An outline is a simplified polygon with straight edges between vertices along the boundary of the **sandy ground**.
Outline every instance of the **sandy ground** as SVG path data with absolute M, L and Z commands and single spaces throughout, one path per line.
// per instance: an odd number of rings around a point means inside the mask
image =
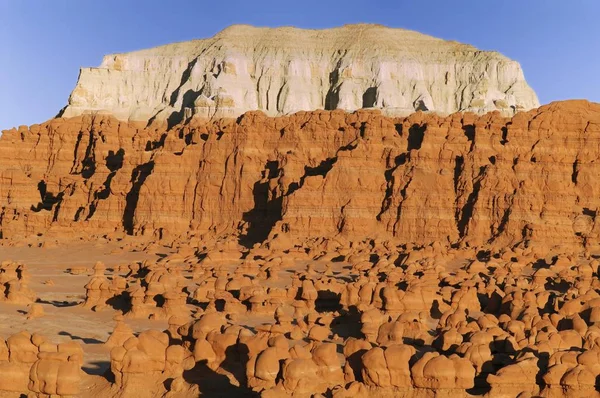
M 31 277 L 29 287 L 35 291 L 38 297 L 38 301 L 44 308 L 45 316 L 30 320 L 26 319 L 27 306 L 21 305 L 0 303 L 0 337 L 4 338 L 23 330 L 33 333 L 40 333 L 46 336 L 53 342 L 57 343 L 73 339 L 81 343 L 84 351 L 84 371 L 89 374 L 101 374 L 110 364 L 109 350 L 103 344 L 112 332 L 114 324 L 112 318 L 117 312 L 111 309 L 95 312 L 79 307 L 85 298 L 85 285 L 90 279 L 93 265 L 98 261 L 104 262 L 108 268 L 116 265 L 149 259 L 156 259 L 156 256 L 140 252 L 131 252 L 120 250 L 117 243 L 78 243 L 54 248 L 8 247 L 0 247 L 0 259 L 24 262 Z M 151 328 L 162 330 L 168 326 L 166 321 L 150 320 L 126 320 L 135 332 Z M 86 274 L 73 275 L 66 271 L 72 267 L 85 267 L 90 269 Z M 45 284 L 50 280 L 54 284 Z
M 24 263 L 30 276 L 29 286 L 36 294 L 46 314 L 42 317 L 30 320 L 26 320 L 27 306 L 0 302 L 0 337 L 4 338 L 23 330 L 33 333 L 40 333 L 55 343 L 73 340 L 80 342 L 84 352 L 83 371 L 89 375 L 83 379 L 81 396 L 90 396 L 107 387 L 107 379 L 102 376 L 110 366 L 110 349 L 103 345 L 114 329 L 113 317 L 118 312 L 110 307 L 100 312 L 95 312 L 81 306 L 85 299 L 85 286 L 92 276 L 94 263 L 102 261 L 107 267 L 107 276 L 116 274 L 113 269 L 117 266 L 147 260 L 156 261 L 173 251 L 167 247 L 144 251 L 134 251 L 122 242 L 90 242 L 70 243 L 55 247 L 44 248 L 34 247 L 0 247 L 0 261 L 10 260 Z M 347 281 L 357 276 L 350 271 L 351 267 L 347 262 L 334 262 L 324 259 L 314 261 L 297 261 L 290 267 L 281 269 L 276 280 L 260 281 L 264 286 L 283 288 L 291 286 L 293 274 L 299 270 L 306 270 L 310 262 L 314 271 L 323 272 L 327 264 L 331 265 L 332 277 Z M 165 330 L 168 326 L 167 320 L 126 319 L 126 323 L 137 333 L 147 329 Z M 273 314 L 240 314 L 236 322 L 253 329 L 260 325 L 273 323 Z M 349 319 L 334 330 L 344 338 L 359 331 L 359 319 Z M 222 267 L 233 273 L 240 264 L 238 260 Z M 447 267 L 453 269 L 460 267 L 465 262 L 459 258 Z M 188 281 L 190 289 L 195 285 L 188 270 L 182 273 Z M 74 267 L 84 269 L 84 273 L 74 274 L 68 270 Z M 222 372 L 233 384 L 238 384 L 227 371 Z M 193 311 L 197 309 L 196 305 L 188 304 Z M 339 361 L 343 362 L 342 354 Z
M 157 261 L 160 256 L 140 251 L 123 250 L 119 242 L 84 242 L 68 244 L 50 248 L 28 247 L 0 247 L 0 261 L 8 260 L 21 262 L 25 264 L 30 275 L 29 287 L 37 294 L 39 303 L 43 306 L 45 316 L 30 320 L 26 319 L 27 305 L 0 303 L 0 337 L 5 338 L 15 333 L 25 330 L 31 333 L 39 333 L 49 338 L 55 344 L 72 339 L 80 342 L 84 351 L 84 371 L 91 375 L 101 375 L 110 366 L 110 351 L 103 344 L 111 334 L 114 326 L 113 317 L 117 312 L 110 307 L 100 312 L 94 312 L 79 305 L 85 301 L 85 286 L 90 279 L 93 272 L 92 268 L 97 261 L 101 261 L 107 266 L 108 275 L 114 266 L 145 260 Z M 126 319 L 126 323 L 136 332 L 148 329 L 164 330 L 169 326 L 165 320 Z M 291 282 L 291 277 L 295 269 L 305 269 L 309 262 L 298 262 L 293 269 L 281 269 L 277 281 L 262 282 L 271 287 L 287 287 Z M 238 321 L 252 328 L 261 324 L 273 322 L 272 316 L 249 315 L 241 315 Z M 341 275 L 348 265 L 344 263 L 334 263 L 332 269 L 335 274 Z M 88 272 L 77 275 L 71 274 L 68 270 L 73 267 L 86 267 Z M 325 263 L 313 262 L 315 270 L 325 269 Z M 233 272 L 237 264 L 231 264 L 228 268 Z M 169 249 L 165 248 L 165 254 L 169 253 Z

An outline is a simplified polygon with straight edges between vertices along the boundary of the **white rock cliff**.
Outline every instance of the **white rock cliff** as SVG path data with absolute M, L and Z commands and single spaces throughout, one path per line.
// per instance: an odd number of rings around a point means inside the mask
M 539 106 L 536 94 L 527 84 L 519 64 L 496 52 L 481 51 L 472 46 L 444 40 L 411 31 L 389 28 L 378 25 L 359 24 L 324 30 L 309 30 L 293 28 L 260 28 L 242 25 L 231 26 L 211 38 L 172 44 L 145 50 L 105 56 L 98 68 L 82 68 L 77 84 L 61 114 L 64 118 L 92 112 L 111 113 L 120 119 L 133 121 L 168 120 L 174 122 L 190 117 L 235 117 L 249 110 L 260 110 L 271 116 L 294 113 L 301 110 L 379 108 L 389 115 L 404 115 L 418 110 L 433 111 L 444 114 L 460 111 L 473 111 L 479 113 L 498 110 L 507 115 Z

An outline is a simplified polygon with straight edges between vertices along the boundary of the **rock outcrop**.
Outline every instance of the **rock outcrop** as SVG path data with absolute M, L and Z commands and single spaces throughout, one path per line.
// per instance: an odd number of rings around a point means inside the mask
M 58 344 L 52 344 L 43 336 L 36 333 L 32 334 L 23 331 L 12 335 L 5 340 L 0 338 L 0 370 L 3 376 L 0 382 L 0 393 L 4 396 L 16 396 L 25 395 L 20 393 L 29 393 L 33 396 L 45 396 L 66 397 L 79 395 L 80 389 L 81 367 L 83 360 L 83 352 L 78 342 L 70 341 Z
M 236 260 L 232 244 L 219 245 L 177 263 L 180 251 L 156 260 L 107 269 L 99 262 L 88 288 L 86 304 L 105 298 L 95 287 L 106 285 L 106 274 L 129 271 L 124 278 L 128 284 L 147 287 L 144 293 L 173 289 L 176 274 L 202 290 L 201 301 L 187 300 L 180 306 L 170 306 L 157 295 L 155 305 L 168 311 L 168 326 L 134 332 L 119 311 L 114 317 L 114 329 L 104 344 L 107 368 L 102 375 L 90 374 L 85 338 L 64 332 L 58 345 L 39 334 L 24 331 L 0 340 L 0 396 L 92 396 L 101 398 L 219 396 L 301 397 L 319 395 L 337 397 L 506 397 L 529 396 L 556 397 L 599 397 L 600 319 L 599 260 L 588 253 L 552 255 L 544 251 L 541 258 L 532 248 L 482 252 L 474 248 L 445 247 L 437 243 L 421 248 L 407 248 L 373 238 L 347 244 L 321 237 L 291 249 L 239 248 Z M 281 279 L 273 281 L 264 270 L 281 265 Z M 148 302 L 140 313 L 155 314 Z M 122 303 L 107 302 L 105 307 L 123 308 Z M 125 294 L 134 304 L 135 294 Z
M 118 121 L 108 116 L 83 116 L 4 131 L 0 141 L 0 196 L 2 237 L 16 240 L 40 233 L 49 236 L 80 236 L 90 233 L 125 233 L 163 238 L 235 235 L 247 246 L 269 240 L 273 244 L 315 237 L 364 238 L 367 230 L 370 237 L 422 245 L 434 242 L 480 246 L 510 247 L 535 243 L 539 247 L 597 248 L 599 231 L 597 213 L 600 201 L 595 177 L 599 174 L 600 105 L 578 100 L 551 104 L 507 119 L 496 112 L 481 116 L 469 113 L 441 117 L 418 112 L 406 118 L 389 118 L 376 111 L 331 111 L 301 112 L 290 116 L 270 118 L 260 112 L 249 112 L 237 120 L 193 121 L 170 128 L 158 123 L 148 127 Z
M 405 115 L 420 110 L 447 114 L 459 111 L 473 111 L 479 113 L 498 110 L 507 116 L 539 106 L 536 95 L 526 82 L 519 64 L 496 52 L 481 51 L 472 46 L 439 39 L 415 32 L 376 25 L 360 24 L 325 30 L 306 30 L 288 27 L 272 29 L 239 25 L 231 26 L 211 38 L 167 45 L 129 53 L 107 55 L 98 68 L 81 68 L 79 79 L 61 116 L 70 117 L 86 113 L 111 113 L 119 119 L 133 121 L 168 120 L 172 124 L 191 117 L 236 117 L 250 110 L 260 110 L 271 116 L 285 115 L 300 111 L 311 111 L 320 109 L 353 111 L 362 108 L 379 108 L 389 115 Z

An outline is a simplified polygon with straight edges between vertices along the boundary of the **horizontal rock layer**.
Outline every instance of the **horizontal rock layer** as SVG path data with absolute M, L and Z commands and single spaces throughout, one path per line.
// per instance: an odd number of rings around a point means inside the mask
M 125 231 L 130 234 L 185 235 L 238 235 L 243 243 L 251 244 L 269 239 L 301 239 L 320 236 L 393 239 L 405 243 L 425 244 L 435 242 L 504 247 L 525 244 L 557 245 L 575 247 L 597 245 L 600 228 L 597 218 L 600 190 L 595 180 L 600 173 L 600 105 L 581 101 L 554 103 L 507 119 L 496 112 L 480 116 L 470 113 L 442 117 L 419 112 L 405 118 L 389 118 L 376 111 L 328 111 L 300 112 L 291 116 L 271 118 L 260 112 L 250 112 L 237 120 L 193 121 L 170 128 L 157 123 L 149 127 L 118 121 L 110 116 L 83 116 L 4 131 L 0 141 L 0 196 L 2 237 L 15 239 L 38 233 L 82 235 L 92 232 Z
M 121 120 L 139 121 L 168 120 L 173 124 L 192 116 L 211 117 L 236 117 L 249 110 L 261 110 L 270 116 L 284 115 L 304 110 L 339 109 L 351 111 L 363 108 L 379 108 L 389 115 L 404 116 L 417 110 L 451 113 L 458 111 L 472 111 L 480 113 L 496 110 L 511 116 L 518 110 L 527 110 L 539 106 L 536 95 L 526 82 L 519 64 L 496 52 L 481 51 L 472 46 L 439 39 L 415 32 L 374 25 L 360 24 L 325 30 L 307 30 L 292 28 L 259 28 L 238 25 L 228 28 L 211 38 L 167 45 L 151 49 L 106 56 L 99 68 L 82 68 L 77 84 L 61 116 L 70 117 L 86 113 L 111 113 Z

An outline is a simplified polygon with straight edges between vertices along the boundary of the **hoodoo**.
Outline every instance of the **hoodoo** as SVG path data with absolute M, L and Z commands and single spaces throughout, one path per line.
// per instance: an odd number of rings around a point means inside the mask
M 308 30 L 288 27 L 280 28 L 261 28 L 244 25 L 231 26 L 211 38 L 172 44 L 135 52 L 107 55 L 98 68 L 82 68 L 77 84 L 61 114 L 68 117 L 89 113 L 110 113 L 120 120 L 131 121 L 168 120 L 173 124 L 194 116 L 206 118 L 221 117 L 236 117 L 247 111 L 260 110 L 270 116 L 286 115 L 299 111 L 342 109 L 352 111 L 362 108 L 380 108 L 386 115 L 403 116 L 419 110 L 447 114 L 462 111 L 481 113 L 497 110 L 507 116 L 539 106 L 537 96 L 526 82 L 519 64 L 496 52 L 482 51 L 472 46 L 436 38 L 412 31 L 389 28 L 380 25 L 358 24 L 323 30 Z

